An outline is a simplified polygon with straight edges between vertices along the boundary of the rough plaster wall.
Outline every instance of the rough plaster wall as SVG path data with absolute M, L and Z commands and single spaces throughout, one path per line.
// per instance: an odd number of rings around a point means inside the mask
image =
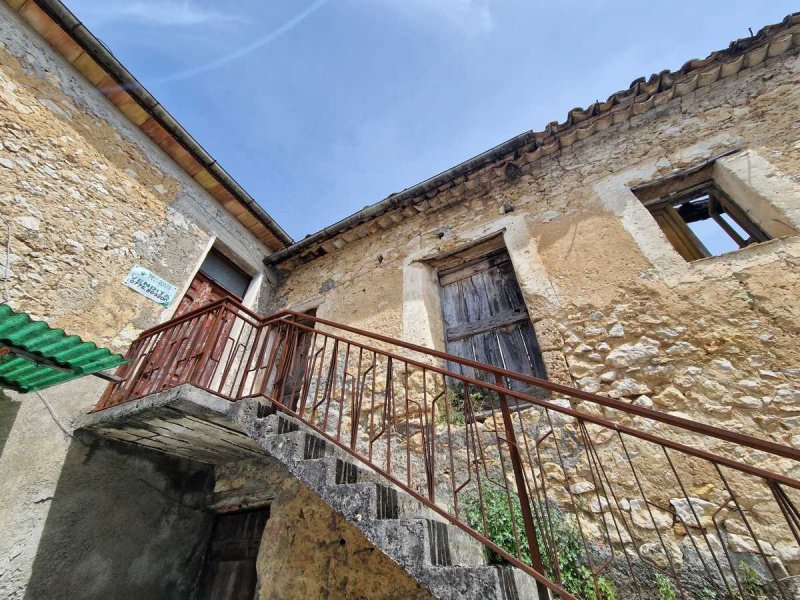
M 259 584 L 258 600 L 303 600 L 312 598 L 346 600 L 427 600 L 432 597 L 404 571 L 379 551 L 343 518 L 339 516 L 317 496 L 285 471 L 281 465 L 271 462 L 244 461 L 217 468 L 213 505 L 237 508 L 255 501 L 270 502 L 270 517 L 265 528 L 257 561 Z
M 70 442 L 57 485 L 40 496 L 35 503 L 49 507 L 43 523 L 26 506 L 12 507 L 1 504 L 3 543 L 9 545 L 11 556 L 28 551 L 23 540 L 18 539 L 21 529 L 17 524 L 33 519 L 41 529 L 41 540 L 34 558 L 29 583 L 25 586 L 26 574 L 17 568 L 18 561 L 0 561 L 0 597 L 11 600 L 24 598 L 31 600 L 133 598 L 190 599 L 199 572 L 212 519 L 205 506 L 213 479 L 209 468 L 154 452 L 84 437 Z
M 522 166 L 522 176 L 509 181 L 503 169 L 487 170 L 472 177 L 481 184 L 449 208 L 417 215 L 307 264 L 284 264 L 288 276 L 277 297 L 288 306 L 322 295 L 318 316 L 415 341 L 426 338 L 418 329 L 431 318 L 424 294 L 406 289 L 424 279 L 412 260 L 455 249 L 494 231 L 508 215 L 525 220 L 532 239 L 529 247 L 507 244 L 538 336 L 558 359 L 547 363 L 549 377 L 591 391 L 796 447 L 800 446 L 800 372 L 797 341 L 800 330 L 800 241 L 797 208 L 800 203 L 800 62 L 795 51 L 664 105 L 569 147 L 559 154 Z M 630 189 L 735 148 L 747 151 L 725 161 L 727 182 L 757 190 L 751 194 L 771 203 L 792 235 L 722 256 L 686 264 Z M 725 490 L 714 474 L 700 470 L 686 473 L 689 495 L 717 505 L 725 502 Z M 587 468 L 564 474 L 556 464 L 545 464 L 556 499 L 564 499 L 567 485 L 593 490 Z M 767 532 L 781 517 L 769 511 L 763 489 L 743 488 L 757 525 Z M 655 469 L 645 481 L 655 500 L 667 506 L 681 493 L 666 473 Z M 684 530 L 669 517 L 660 527 L 670 553 L 679 558 L 688 541 Z M 789 573 L 800 573 L 800 554 L 789 538 L 776 539 L 776 553 Z M 797 465 L 766 460 L 743 448 L 736 457 L 794 477 L 800 476 Z M 608 435 L 593 440 L 605 463 L 616 464 L 620 452 Z M 723 449 L 700 436 L 680 435 L 683 443 L 723 453 Z M 576 407 L 601 417 L 630 422 L 614 412 L 583 403 Z M 618 480 L 623 501 L 637 497 L 630 481 Z M 643 519 L 641 504 L 630 503 L 632 519 Z M 435 328 L 430 325 L 430 345 L 442 344 Z M 733 521 L 726 525 L 728 532 L 742 534 Z M 639 539 L 652 539 L 653 531 L 639 531 Z M 587 534 L 600 540 L 599 526 Z M 668 436 L 663 426 L 647 429 Z M 652 554 L 652 543 L 638 549 Z M 664 564 L 663 553 L 650 558 Z
M 148 139 L 17 17 L 0 1 L 0 217 L 11 225 L 10 304 L 93 341 L 122 352 L 141 329 L 155 325 L 172 313 L 123 286 L 121 282 L 134 263 L 150 269 L 183 290 L 187 286 L 204 253 L 215 237 L 256 272 L 263 272 L 261 260 L 267 252 L 263 245 Z M 62 469 L 72 454 L 70 442 L 61 429 L 71 431 L 75 418 L 93 407 L 106 383 L 89 377 L 39 393 L 0 401 L 0 532 L 0 597 L 21 598 L 37 554 L 46 550 L 39 545 L 56 487 L 63 480 Z M 74 553 L 76 546 L 59 537 L 48 539 L 47 553 Z M 6 224 L 0 221 L 0 265 L 6 262 Z M 260 309 L 270 296 L 266 283 L 258 297 Z

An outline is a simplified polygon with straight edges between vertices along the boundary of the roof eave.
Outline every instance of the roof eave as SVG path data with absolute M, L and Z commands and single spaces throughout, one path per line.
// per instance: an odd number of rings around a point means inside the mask
M 743 68 L 748 68 L 800 46 L 800 31 L 787 31 L 800 23 L 800 12 L 788 15 L 781 23 L 765 26 L 754 36 L 733 41 L 727 49 L 713 52 L 705 59 L 688 60 L 677 72 L 666 70 L 647 78 L 635 79 L 628 89 L 614 93 L 604 102 L 597 102 L 586 109 L 574 108 L 563 123 L 551 122 L 543 131 L 523 133 L 442 173 L 373 204 L 265 258 L 266 265 L 276 265 L 297 257 L 310 257 L 312 261 L 315 247 L 335 239 L 341 239 L 342 234 L 398 208 L 412 205 L 427 199 L 459 178 L 465 177 L 493 163 L 532 162 L 616 124 L 720 79 L 734 75 Z M 726 71 L 723 66 L 735 65 Z
M 60 0 L 5 0 L 8 4 L 67 60 L 120 109 L 123 114 L 167 153 L 182 168 L 269 248 L 275 251 L 295 242 L 266 211 L 255 201 L 139 82 Z M 54 38 L 58 33 L 52 30 L 52 24 L 69 37 L 73 44 Z M 106 85 L 97 67 L 113 81 L 113 86 Z M 83 53 L 96 64 L 84 65 Z M 86 70 L 91 70 L 92 79 L 88 78 Z M 169 139 L 161 139 L 164 132 Z

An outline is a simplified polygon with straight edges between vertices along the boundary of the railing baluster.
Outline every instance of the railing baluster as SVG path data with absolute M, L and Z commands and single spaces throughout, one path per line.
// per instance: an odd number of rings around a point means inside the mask
M 500 393 L 499 400 L 506 438 L 510 455 L 524 524 L 530 550 L 533 568 L 544 575 L 544 566 L 541 555 L 535 529 L 522 462 L 516 440 L 516 436 L 505 394 Z M 495 382 L 498 387 L 506 387 L 501 375 L 495 374 Z
M 747 597 L 746 583 L 738 571 L 740 559 L 729 548 L 727 527 L 740 519 L 757 550 L 752 552 L 769 575 L 769 593 L 788 594 L 761 539 L 800 545 L 800 513 L 787 492 L 800 491 L 800 482 L 787 475 L 800 458 L 797 449 L 668 415 L 305 315 L 286 312 L 262 319 L 231 300 L 220 301 L 142 333 L 126 354 L 130 362 L 117 370 L 123 381 L 109 386 L 98 403 L 98 410 L 187 382 L 234 401 L 253 397 L 272 403 L 469 533 L 563 598 L 575 598 L 556 584 L 566 579 L 559 564 L 565 514 L 574 515 L 574 531 L 595 595 L 600 596 L 607 573 L 626 570 L 639 597 L 651 597 L 652 584 L 637 559 L 668 575 L 681 599 L 695 594 L 673 559 L 670 546 L 677 534 L 656 520 L 655 508 L 675 516 L 685 529 L 684 551 L 698 554 L 694 567 L 717 593 Z M 711 517 L 697 512 L 691 494 L 690 466 L 712 470 L 724 485 L 726 497 Z M 509 545 L 500 548 L 492 539 L 487 503 L 498 499 L 514 516 L 518 502 L 522 518 L 511 516 Z M 747 510 L 740 504 L 748 485 L 772 503 L 767 509 Z M 653 528 L 643 528 L 621 503 L 638 496 Z M 589 512 L 571 486 L 580 481 L 590 484 L 597 512 Z M 590 412 L 550 399 L 549 393 L 588 403 L 602 410 Z M 643 556 L 647 541 L 666 557 L 659 566 Z M 664 504 L 670 493 L 688 505 L 685 514 Z M 603 408 L 634 419 L 620 422 L 603 416 Z M 669 475 L 669 489 L 650 472 L 658 468 Z M 530 565 L 522 561 L 525 543 L 530 550 Z M 740 448 L 750 448 L 748 459 L 743 461 Z M 716 454 L 700 449 L 714 444 Z M 548 464 L 564 475 L 550 473 Z M 548 394 L 529 393 L 532 387 Z

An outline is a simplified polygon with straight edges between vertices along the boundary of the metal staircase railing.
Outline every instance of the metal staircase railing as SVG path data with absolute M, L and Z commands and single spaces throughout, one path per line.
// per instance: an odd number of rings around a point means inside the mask
M 654 576 L 681 598 L 795 598 L 794 579 L 800 548 L 800 453 L 798 449 L 505 370 L 303 314 L 284 312 L 264 318 L 229 300 L 222 300 L 146 331 L 134 342 L 118 374 L 124 381 L 109 385 L 96 411 L 188 382 L 231 401 L 255 397 L 293 416 L 473 536 L 497 556 L 529 573 L 560 597 L 606 598 L 609 581 L 622 581 L 629 597 L 652 598 Z M 584 564 L 577 572 L 564 557 L 569 552 Z M 498 509 L 505 519 L 498 525 Z

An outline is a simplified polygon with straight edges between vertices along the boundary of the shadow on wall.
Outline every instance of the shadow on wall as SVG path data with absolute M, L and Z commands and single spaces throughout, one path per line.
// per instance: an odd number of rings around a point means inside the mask
M 39 544 L 25 600 L 137 598 L 178 600 L 190 598 L 198 577 L 213 519 L 206 507 L 213 483 L 212 471 L 210 467 L 129 445 L 110 442 L 81 433 L 70 445 Z
M 9 397 L 0 390 L 0 458 L 2 456 L 5 445 L 8 440 L 21 405 L 21 401 L 16 401 Z

